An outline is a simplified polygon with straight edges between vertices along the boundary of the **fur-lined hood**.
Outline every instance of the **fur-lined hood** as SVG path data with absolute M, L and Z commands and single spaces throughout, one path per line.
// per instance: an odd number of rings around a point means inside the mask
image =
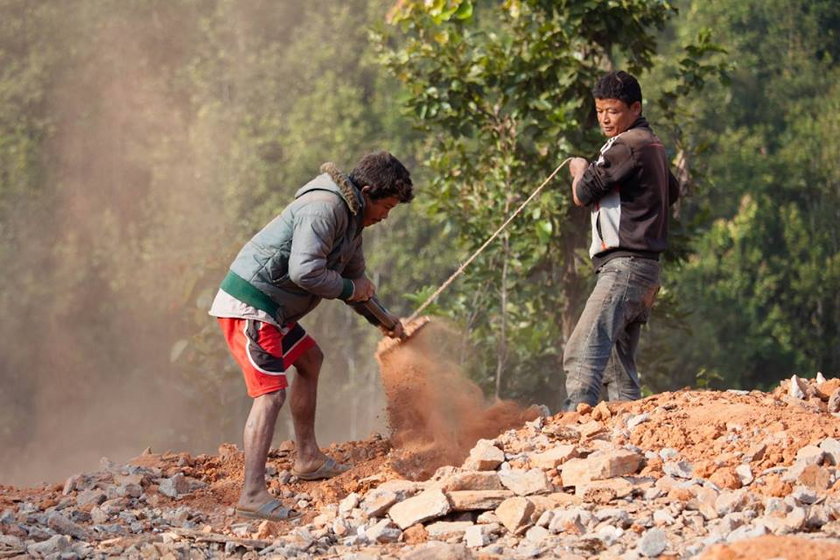
M 341 172 L 339 168 L 332 162 L 326 162 L 320 168 L 321 172 L 327 174 L 332 181 L 338 188 L 352 215 L 357 215 L 362 207 L 362 199 L 360 191 L 349 178 L 348 176 Z

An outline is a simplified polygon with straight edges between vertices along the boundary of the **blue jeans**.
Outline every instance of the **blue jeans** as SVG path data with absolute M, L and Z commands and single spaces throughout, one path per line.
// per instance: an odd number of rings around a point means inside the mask
M 567 397 L 563 410 L 574 410 L 578 404 L 584 402 L 594 406 L 605 388 L 608 400 L 633 400 L 641 397 L 639 377 L 634 363 L 642 324 L 646 323 L 660 285 L 660 266 L 658 261 L 636 257 L 615 257 L 597 270 L 597 281 L 583 312 L 564 350 L 563 366 L 566 376 Z

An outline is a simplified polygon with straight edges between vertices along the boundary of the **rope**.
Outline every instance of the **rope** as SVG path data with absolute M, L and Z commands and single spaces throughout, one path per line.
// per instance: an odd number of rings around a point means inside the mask
M 567 157 L 543 182 L 506 220 L 467 260 L 407 319 L 406 323 L 410 323 L 418 317 L 428 305 L 432 303 L 467 267 L 509 224 L 525 207 L 530 201 L 538 195 L 541 191 L 554 177 L 560 170 L 565 165 L 572 159 Z

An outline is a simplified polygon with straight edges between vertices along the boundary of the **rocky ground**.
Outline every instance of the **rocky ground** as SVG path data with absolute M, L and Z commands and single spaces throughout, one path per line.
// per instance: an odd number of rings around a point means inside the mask
M 29 489 L 0 486 L 0 558 L 34 557 L 55 558 L 356 558 L 460 559 L 475 558 L 699 558 L 703 559 L 840 558 L 840 379 L 791 380 L 772 393 L 729 391 L 684 391 L 656 395 L 633 403 L 613 403 L 537 419 L 476 444 L 462 465 L 440 467 L 429 480 L 407 480 L 394 469 L 391 443 L 381 436 L 331 446 L 326 452 L 354 467 L 334 480 L 303 482 L 290 475 L 295 446 L 286 441 L 270 453 L 270 489 L 288 505 L 304 513 L 300 519 L 283 523 L 237 520 L 233 509 L 241 477 L 242 453 L 233 445 L 222 445 L 217 456 L 148 452 L 123 465 L 103 459 L 100 470 L 71 476 L 64 483 Z

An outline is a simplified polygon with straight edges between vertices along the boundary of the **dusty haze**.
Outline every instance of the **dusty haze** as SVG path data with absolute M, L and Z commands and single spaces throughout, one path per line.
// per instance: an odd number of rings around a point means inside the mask
M 19 485 L 61 481 L 73 472 L 94 469 L 102 456 L 124 461 L 147 448 L 208 452 L 227 440 L 241 445 L 241 431 L 250 402 L 207 307 L 231 259 L 246 240 L 241 220 L 256 208 L 251 231 L 278 210 L 308 176 L 290 178 L 285 192 L 258 192 L 261 179 L 246 168 L 250 151 L 281 149 L 271 144 L 251 145 L 241 140 L 243 123 L 252 115 L 246 93 L 269 55 L 282 59 L 283 52 L 264 53 L 254 47 L 255 37 L 286 33 L 293 26 L 296 8 L 270 2 L 220 3 L 215 11 L 185 3 L 38 5 L 22 2 L 5 6 L 7 16 L 16 8 L 20 49 L 34 49 L 28 59 L 41 96 L 33 101 L 33 112 L 46 123 L 39 156 L 44 174 L 38 191 L 23 192 L 3 227 L 7 284 L 0 296 L 4 318 L 0 330 L 0 482 Z M 318 424 L 321 443 L 363 437 L 382 426 L 382 401 L 373 356 L 376 334 L 345 306 L 330 301 L 304 322 L 328 354 L 322 379 Z M 313 163 L 333 159 L 343 166 L 351 164 L 345 154 L 312 153 Z M 277 440 L 290 437 L 287 406 L 278 425 Z M 280 155 L 263 151 L 259 156 L 270 162 Z M 274 211 L 260 205 L 269 199 L 276 202 Z M 319 167 L 294 162 L 315 174 Z

